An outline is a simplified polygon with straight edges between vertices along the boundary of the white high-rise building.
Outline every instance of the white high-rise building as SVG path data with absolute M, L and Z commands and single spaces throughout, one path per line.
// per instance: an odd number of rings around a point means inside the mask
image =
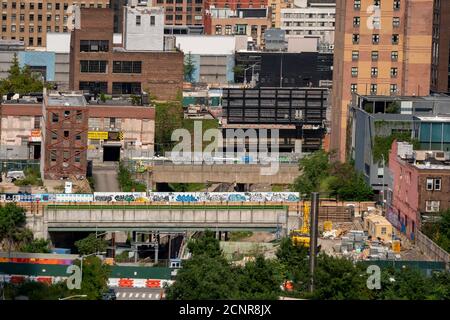
M 286 30 L 286 37 L 297 36 L 308 38 L 318 38 L 320 43 L 325 43 L 331 46 L 334 42 L 335 21 L 336 5 L 336 0 L 294 0 L 294 4 L 292 8 L 281 9 L 281 29 Z

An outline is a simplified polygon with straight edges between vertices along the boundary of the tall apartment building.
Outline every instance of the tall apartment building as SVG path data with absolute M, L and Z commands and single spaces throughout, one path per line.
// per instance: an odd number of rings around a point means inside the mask
M 272 28 L 280 28 L 281 26 L 281 10 L 286 8 L 290 8 L 293 6 L 294 0 L 268 0 L 268 5 L 271 9 Z
M 0 38 L 6 40 L 17 40 L 24 41 L 25 45 L 31 47 L 46 47 L 46 32 L 70 32 L 70 26 L 72 23 L 72 5 L 77 5 L 82 8 L 105 8 L 109 7 L 110 0 L 66 0 L 62 1 L 58 0 L 19 0 L 15 1 L 9 0 L 1 0 L 1 8 L 2 12 Z
M 334 0 L 294 0 L 293 5 L 289 8 L 281 9 L 281 18 L 280 25 L 281 29 L 285 30 L 287 36 L 292 35 L 298 35 L 306 37 L 320 38 L 320 42 L 324 42 L 333 45 L 334 40 L 336 1 Z
M 153 6 L 162 7 L 165 9 L 165 25 L 168 26 L 203 26 L 204 12 L 204 0 L 148 0 L 152 2 Z
M 331 141 L 330 149 L 336 151 L 336 157 L 343 162 L 346 158 L 347 150 L 350 135 L 347 129 L 349 107 L 353 93 L 369 95 L 400 95 L 419 96 L 428 95 L 430 91 L 433 5 L 433 0 L 337 0 L 334 54 Z
M 450 92 L 450 0 L 434 0 L 433 25 L 433 36 L 431 82 L 431 87 L 434 92 Z
M 81 9 L 80 28 L 73 29 L 71 37 L 70 66 L 70 73 L 69 86 L 71 90 L 83 90 L 95 93 L 104 93 L 116 95 L 129 94 L 138 94 L 145 91 L 163 100 L 170 100 L 175 99 L 178 91 L 182 90 L 183 76 L 183 53 L 174 49 L 163 51 L 159 39 L 164 39 L 162 24 L 162 11 L 158 8 L 143 7 L 131 8 L 124 17 L 124 31 L 122 38 L 123 43 L 115 43 L 113 35 L 113 9 Z M 149 40 L 142 41 L 143 37 Z M 140 29 L 142 34 L 138 34 Z

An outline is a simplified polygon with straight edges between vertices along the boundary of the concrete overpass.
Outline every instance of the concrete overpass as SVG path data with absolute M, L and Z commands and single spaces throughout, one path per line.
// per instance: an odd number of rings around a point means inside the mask
M 37 238 L 48 238 L 48 232 L 57 231 L 147 231 L 153 230 L 178 232 L 210 229 L 217 231 L 249 230 L 272 231 L 280 230 L 285 236 L 290 229 L 298 227 L 300 215 L 297 211 L 290 210 L 288 205 L 279 203 L 263 204 L 221 204 L 209 203 L 207 204 L 124 204 L 118 205 L 78 204 L 74 205 L 60 204 L 51 204 L 43 206 L 41 210 L 27 213 L 27 225 Z
M 298 163 L 288 164 L 279 163 L 279 167 L 275 174 L 271 175 L 262 175 L 263 168 L 269 169 L 269 166 L 264 166 L 257 164 L 215 164 L 211 165 L 201 164 L 197 165 L 189 164 L 181 164 L 177 165 L 169 162 L 154 165 L 150 178 L 153 184 L 160 183 L 200 183 L 215 182 L 228 183 L 251 184 L 292 184 L 299 174 Z

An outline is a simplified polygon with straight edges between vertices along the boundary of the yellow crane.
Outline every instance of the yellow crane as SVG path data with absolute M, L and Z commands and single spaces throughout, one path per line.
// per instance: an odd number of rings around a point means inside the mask
M 291 240 L 294 245 L 299 246 L 303 246 L 309 248 L 310 242 L 310 207 L 309 203 L 304 203 L 303 210 L 303 221 L 302 225 L 300 229 L 293 230 L 291 234 Z

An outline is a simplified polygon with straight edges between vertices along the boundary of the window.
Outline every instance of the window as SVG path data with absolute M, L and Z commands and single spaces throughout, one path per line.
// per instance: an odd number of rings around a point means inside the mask
M 41 117 L 39 116 L 35 116 L 34 119 L 34 129 L 40 129 L 41 125 L 40 121 L 41 119 Z
M 375 95 L 377 94 L 377 84 L 371 84 L 370 87 L 370 94 Z
M 400 18 L 398 17 L 393 17 L 393 27 L 396 28 L 400 27 Z
M 150 16 L 150 25 L 153 26 L 155 25 L 155 16 Z
M 371 70 L 371 76 L 372 78 L 376 78 L 378 75 L 378 68 L 376 67 L 372 67 Z
M 16 9 L 16 2 L 12 2 L 12 9 Z
M 76 113 L 76 119 L 77 121 L 81 121 L 83 117 L 82 110 L 77 110 Z
M 355 27 L 359 27 L 360 25 L 360 17 L 354 17 L 353 20 L 353 26 Z
M 400 0 L 394 0 L 393 3 L 393 9 L 395 10 L 399 10 L 400 8 Z
M 381 229 L 381 233 L 382 235 L 386 235 L 387 231 L 387 228 L 386 227 L 382 227 Z
M 109 41 L 107 40 L 81 40 L 80 43 L 80 52 L 108 52 L 109 50 Z
M 353 61 L 357 61 L 359 58 L 359 51 L 352 51 L 352 59 Z
M 38 21 L 42 21 L 42 16 L 40 13 L 38 16 Z
M 378 44 L 380 39 L 380 38 L 379 34 L 373 34 L 372 37 L 372 43 L 374 44 Z
M 80 63 L 80 72 L 85 73 L 106 73 L 107 71 L 107 61 L 103 60 L 81 60 Z
M 113 94 L 140 94 L 141 92 L 141 83 L 139 82 L 113 82 L 113 86 L 112 91 Z
M 391 60 L 394 61 L 398 61 L 398 51 L 392 51 L 391 54 Z
M 34 14 L 30 14 L 29 16 L 29 20 L 32 21 L 34 21 Z
M 2 9 L 7 9 L 8 5 L 8 3 L 6 2 L 2 2 Z
M 47 14 L 46 18 L 47 20 L 47 22 L 51 22 L 52 16 L 51 14 Z
M 218 35 L 222 35 L 222 26 L 220 25 L 216 25 L 215 28 L 215 34 Z
M 24 14 L 20 14 L 19 17 L 20 21 L 25 21 L 25 15 Z
M 173 15 L 166 15 L 166 20 L 173 20 Z
M 136 26 L 140 26 L 141 24 L 141 17 L 142 16 L 138 15 L 136 17 Z
M 51 150 L 50 153 L 50 158 L 51 162 L 56 162 L 57 160 L 57 151 L 55 150 Z
M 79 134 L 78 133 L 75 137 L 76 140 L 79 141 L 81 140 L 81 135 Z
M 359 38 L 360 38 L 359 34 L 353 34 L 352 39 L 353 44 L 359 44 Z
M 61 4 L 57 3 L 56 2 L 55 7 L 56 10 L 60 10 L 60 5 Z
M 66 162 L 69 160 L 70 155 L 70 151 L 63 151 L 63 161 Z
M 91 93 L 103 93 L 107 92 L 107 82 L 90 82 L 80 81 L 79 84 L 79 90 L 87 91 Z
M 391 78 L 396 78 L 398 74 L 398 68 L 394 68 L 396 67 L 392 68 L 391 67 L 390 72 Z
M 359 10 L 361 7 L 361 0 L 354 0 L 354 9 L 355 9 Z
M 55 15 L 55 21 L 58 22 L 60 21 L 60 15 Z
M 52 122 L 55 123 L 59 121 L 59 115 L 56 113 L 52 113 Z
M 352 67 L 351 69 L 351 73 L 352 77 L 357 77 L 358 75 L 358 68 L 356 67 Z
M 231 35 L 232 33 L 232 26 L 230 25 L 226 25 L 225 28 L 225 35 Z
M 379 56 L 379 52 L 377 51 L 372 51 L 371 53 L 371 57 L 372 61 L 378 61 Z
M 43 4 L 42 3 L 38 3 L 38 10 L 42 10 L 43 6 Z
M 140 61 L 113 61 L 113 73 L 141 73 L 142 71 L 142 62 Z
M 53 140 L 57 140 L 58 137 L 57 132 L 53 131 L 51 133 L 51 139 Z
M 30 10 L 34 10 L 35 6 L 34 7 L 34 3 L 30 3 L 29 6 Z
M 37 39 L 37 46 L 42 46 L 42 39 L 43 38 L 39 37 Z
M 16 32 L 16 25 L 11 25 L 11 32 Z
M 67 138 L 69 137 L 69 131 L 68 130 L 64 130 L 64 137 Z
M 426 212 L 439 212 L 440 205 L 440 201 L 426 201 Z
M 79 154 L 75 156 L 74 159 L 75 163 L 80 163 L 81 159 L 79 155 Z
M 391 84 L 390 87 L 390 91 L 391 95 L 393 95 L 397 93 L 398 87 L 397 89 L 397 84 Z
M 29 41 L 29 46 L 33 46 L 34 44 L 34 38 L 32 37 L 30 37 L 28 43 Z
M 426 190 L 430 191 L 434 190 L 439 191 L 441 190 L 441 178 L 427 178 L 426 181 Z
M 374 0 L 374 6 L 380 7 L 381 5 L 381 0 Z
M 110 128 L 115 128 L 116 124 L 116 118 L 112 117 L 111 119 L 110 117 Z
M 52 10 L 52 3 L 47 3 L 47 10 Z
M 380 29 L 381 27 L 380 17 L 373 17 L 372 24 L 373 29 Z
M 351 92 L 354 93 L 358 92 L 357 91 L 357 84 L 351 84 L 350 89 L 351 87 Z
M 399 42 L 399 35 L 397 34 L 393 34 L 392 37 L 392 44 L 397 45 Z

